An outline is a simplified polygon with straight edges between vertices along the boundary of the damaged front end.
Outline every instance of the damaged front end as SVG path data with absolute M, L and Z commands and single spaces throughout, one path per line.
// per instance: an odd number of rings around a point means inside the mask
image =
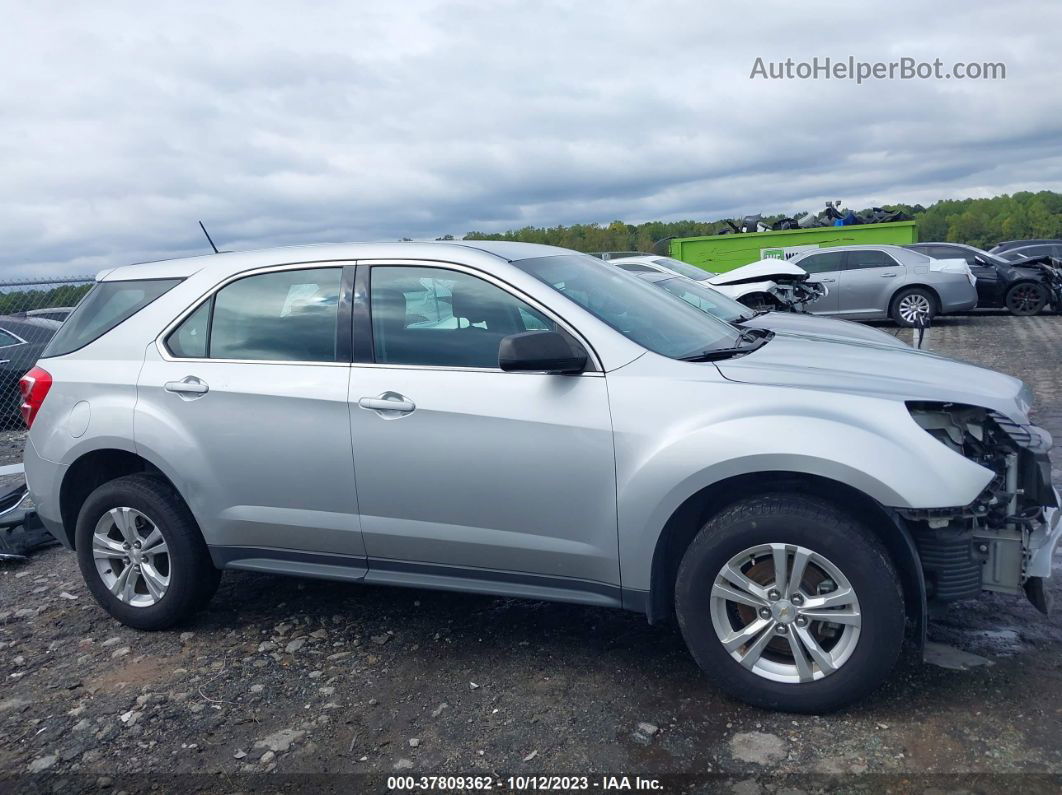
M 796 312 L 807 312 L 807 305 L 826 296 L 829 290 L 824 284 L 810 281 L 805 276 L 793 278 L 777 278 L 773 287 L 768 291 L 783 309 Z
M 908 402 L 911 417 L 929 434 L 959 454 L 991 471 L 995 475 L 974 502 L 963 507 L 930 509 L 905 509 L 898 511 L 908 522 L 921 558 L 929 603 L 941 604 L 977 596 L 981 590 L 1027 595 L 1031 602 L 1046 615 L 1050 607 L 1044 580 L 1051 576 L 1051 557 L 1062 533 L 1057 494 L 1052 485 L 1048 452 L 1052 445 L 1051 435 L 1037 426 L 1018 423 L 993 410 L 957 404 Z

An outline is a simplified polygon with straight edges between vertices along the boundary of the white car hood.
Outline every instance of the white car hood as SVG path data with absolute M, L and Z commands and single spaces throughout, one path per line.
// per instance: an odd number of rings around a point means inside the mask
M 779 278 L 807 277 L 807 272 L 798 266 L 783 260 L 773 259 L 764 259 L 719 275 L 709 279 L 708 282 L 713 285 L 725 285 L 752 279 L 763 280 L 771 280 Z

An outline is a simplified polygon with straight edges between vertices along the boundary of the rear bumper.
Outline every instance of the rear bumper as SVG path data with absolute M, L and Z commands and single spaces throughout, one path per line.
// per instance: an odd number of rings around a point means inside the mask
M 964 279 L 961 284 L 949 285 L 938 289 L 941 305 L 941 314 L 968 310 L 976 307 L 978 302 L 976 289 Z
M 24 464 L 27 486 L 39 518 L 44 527 L 65 547 L 72 548 L 70 537 L 64 530 L 60 507 L 59 494 L 66 466 L 45 460 L 38 455 L 30 437 L 25 445 L 24 456 Z

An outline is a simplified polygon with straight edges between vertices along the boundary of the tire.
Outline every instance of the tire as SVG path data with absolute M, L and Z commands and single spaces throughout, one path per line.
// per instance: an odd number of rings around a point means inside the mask
M 217 588 L 222 573 L 214 567 L 198 526 L 185 503 L 172 487 L 161 479 L 141 474 L 122 477 L 101 485 L 89 495 L 79 514 L 75 532 L 75 545 L 82 574 L 90 591 L 101 606 L 124 625 L 143 630 L 162 630 L 173 626 L 205 607 Z
M 867 527 L 822 499 L 795 494 L 779 493 L 740 500 L 709 520 L 687 548 L 678 568 L 675 590 L 675 607 L 680 630 L 695 660 L 716 685 L 735 698 L 758 707 L 800 713 L 825 713 L 855 702 L 885 682 L 902 650 L 905 626 L 904 598 L 896 571 L 884 547 Z M 729 586 L 730 592 L 716 588 L 725 566 L 738 566 L 752 583 L 761 583 L 763 596 L 773 595 L 775 549 L 783 549 L 790 576 L 798 556 L 812 553 L 801 580 L 800 608 L 787 600 L 784 586 L 775 600 L 752 600 L 758 607 L 731 601 L 724 597 L 742 589 Z M 816 607 L 811 600 L 825 597 L 839 603 L 829 611 L 839 611 L 848 624 L 827 623 L 803 616 L 801 611 Z M 721 638 L 761 622 L 764 630 L 750 635 L 749 642 L 727 651 Z M 800 637 L 808 634 L 827 661 L 827 669 L 820 665 Z M 734 561 L 752 550 L 759 550 L 746 567 Z M 798 667 L 793 644 L 801 648 L 805 667 Z M 754 658 L 758 640 L 767 644 Z M 785 634 L 778 634 L 777 625 L 785 625 Z M 746 656 L 744 664 L 732 655 Z M 854 594 L 844 596 L 848 585 Z
M 1034 282 L 1023 282 L 1010 286 L 1004 298 L 1004 305 L 1011 314 L 1017 316 L 1030 316 L 1039 314 L 1044 308 L 1048 300 L 1048 293 L 1046 288 L 1041 284 Z
M 916 314 L 925 314 L 930 324 L 939 312 L 939 308 L 936 296 L 930 291 L 924 288 L 916 287 L 900 289 L 892 299 L 889 312 L 890 316 L 897 325 L 908 328 L 917 327 L 914 318 Z

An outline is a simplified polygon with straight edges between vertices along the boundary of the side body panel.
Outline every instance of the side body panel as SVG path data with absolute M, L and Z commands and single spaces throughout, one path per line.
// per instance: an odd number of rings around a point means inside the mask
M 386 561 L 425 563 L 568 578 L 618 585 L 614 457 L 605 378 L 598 374 L 571 376 L 493 371 L 354 365 L 350 378 L 350 415 L 365 544 L 372 571 L 395 568 Z M 400 417 L 358 406 L 360 398 L 375 398 L 386 393 L 399 394 L 417 407 Z
M 186 498 L 210 546 L 296 550 L 364 557 L 358 520 L 347 402 L 348 365 L 332 364 L 230 362 L 201 360 L 165 361 L 153 344 L 148 350 L 141 377 L 134 430 L 137 452 L 163 469 Z M 190 377 L 202 380 L 210 391 L 193 397 L 168 392 L 163 385 Z
M 704 488 L 734 476 L 777 471 L 806 473 L 848 484 L 889 507 L 937 507 L 969 504 L 991 479 L 992 473 L 942 446 L 911 419 L 902 401 L 848 394 L 832 405 L 826 392 L 796 388 L 743 384 L 725 380 L 711 364 L 690 365 L 650 354 L 607 376 L 615 434 L 621 570 L 625 589 L 648 590 L 655 544 L 668 519 L 686 500 Z M 683 407 L 675 411 L 651 411 L 645 407 L 659 405 L 661 383 L 668 384 L 667 405 Z
M 839 314 L 847 316 L 867 317 L 886 317 L 892 296 L 907 277 L 907 269 L 888 255 L 871 249 L 870 254 L 881 264 L 867 265 L 862 256 L 867 252 L 847 251 L 845 268 L 840 277 L 839 300 Z

